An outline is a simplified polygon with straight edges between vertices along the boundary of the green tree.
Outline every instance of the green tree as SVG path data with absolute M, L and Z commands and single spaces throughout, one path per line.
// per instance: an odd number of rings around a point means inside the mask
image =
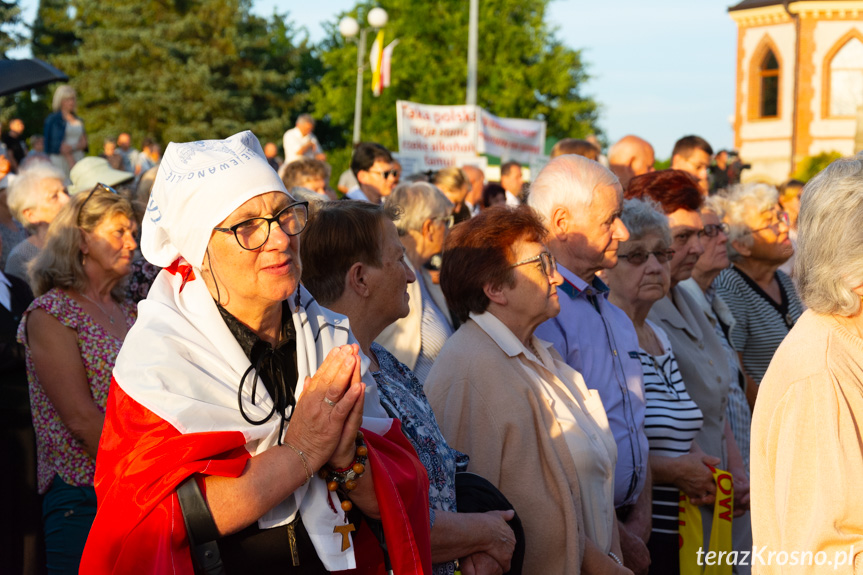
M 131 3 L 120 0 L 73 0 L 73 11 L 65 10 L 72 23 L 71 30 L 79 30 L 78 46 L 71 52 L 61 47 L 49 59 L 69 76 L 79 95 L 79 111 L 95 144 L 104 136 L 128 130 L 135 140 L 148 134 L 163 142 L 225 137 L 243 129 L 252 129 L 262 140 L 279 138 L 306 100 L 308 83 L 315 81 L 313 57 L 305 39 L 296 42 L 294 29 L 286 21 L 286 15 L 274 13 L 270 20 L 252 15 L 250 0 L 145 0 Z M 59 11 L 62 0 L 41 0 Z
M 481 0 L 479 13 L 478 104 L 498 116 L 546 120 L 548 137 L 583 137 L 597 130 L 598 106 L 580 92 L 588 77 L 579 51 L 566 48 L 556 36 L 556 31 L 545 22 L 547 0 Z M 377 99 L 370 94 L 371 71 L 366 65 L 363 107 L 362 140 L 377 141 L 395 150 L 397 144 L 395 101 L 401 99 L 430 104 L 464 104 L 467 68 L 468 2 L 461 0 L 441 0 L 423 5 L 421 14 L 411 0 L 376 0 L 360 2 L 350 15 L 363 18 L 373 6 L 380 5 L 388 12 L 389 21 L 385 29 L 385 44 L 397 37 L 400 41 L 393 54 L 392 85 Z M 357 47 L 339 35 L 336 23 L 343 14 L 327 26 L 327 37 L 319 47 L 326 71 L 320 83 L 311 92 L 317 117 L 328 120 L 339 132 L 331 145 L 343 145 L 350 141 L 353 121 Z
M 793 176 L 796 179 L 806 183 L 830 164 L 834 161 L 841 158 L 842 154 L 836 151 L 824 152 L 814 156 L 808 156 L 804 158 L 799 162 L 796 170 Z
M 18 46 L 22 40 L 21 29 L 20 31 L 21 21 L 20 17 L 21 11 L 17 0 L 0 0 L 0 58 L 9 50 Z
M 31 50 L 34 56 L 57 66 L 57 56 L 74 54 L 81 42 L 76 32 L 77 23 L 72 16 L 74 8 L 70 0 L 40 0 L 36 15 L 31 30 Z

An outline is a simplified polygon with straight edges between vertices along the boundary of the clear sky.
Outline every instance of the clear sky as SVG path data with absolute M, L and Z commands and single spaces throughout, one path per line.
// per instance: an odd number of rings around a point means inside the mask
M 547 21 L 557 25 L 558 37 L 569 47 L 583 50 L 583 58 L 592 77 L 583 91 L 601 103 L 600 125 L 612 142 L 629 133 L 634 133 L 653 143 L 658 159 L 669 158 L 673 144 L 679 137 L 694 133 L 706 138 L 717 150 L 733 144 L 733 131 L 729 120 L 734 111 L 736 52 L 736 29 L 727 12 L 727 7 L 737 2 L 725 0 L 551 0 Z M 336 22 L 338 14 L 351 8 L 355 0 L 320 0 L 313 2 L 294 0 L 255 0 L 255 11 L 263 15 L 271 15 L 274 8 L 289 12 L 289 19 L 307 31 L 312 42 L 320 40 L 323 34 L 321 22 Z M 26 21 L 32 20 L 38 0 L 22 0 Z M 425 2 L 430 0 L 416 0 L 419 16 Z M 393 57 L 393 66 L 399 65 L 397 48 Z

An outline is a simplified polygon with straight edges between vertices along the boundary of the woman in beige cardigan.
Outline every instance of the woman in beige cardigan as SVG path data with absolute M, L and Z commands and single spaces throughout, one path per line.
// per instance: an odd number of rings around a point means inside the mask
M 800 296 L 808 309 L 798 320 L 776 352 L 762 381 L 752 421 L 751 456 L 751 499 L 753 539 L 756 550 L 766 546 L 762 557 L 766 564 L 770 552 L 787 551 L 790 565 L 795 551 L 804 566 L 782 567 L 780 556 L 775 556 L 769 565 L 762 566 L 759 573 L 860 573 L 863 569 L 863 503 L 859 488 L 863 471 L 863 449 L 861 445 L 863 404 L 863 219 L 863 155 L 834 162 L 805 186 L 798 226 L 799 231 L 795 270 Z
M 522 520 L 526 542 L 524 572 L 550 574 L 590 573 L 631 574 L 620 562 L 620 550 L 613 504 L 613 479 L 617 450 L 599 394 L 587 388 L 581 376 L 564 362 L 550 344 L 533 336 L 534 328 L 560 311 L 556 290 L 563 281 L 543 242 L 546 232 L 534 212 L 528 208 L 496 207 L 454 227 L 444 247 L 441 285 L 450 308 L 463 323 L 442 349 L 424 387 L 448 443 L 471 457 L 471 469 L 491 481 L 511 501 Z

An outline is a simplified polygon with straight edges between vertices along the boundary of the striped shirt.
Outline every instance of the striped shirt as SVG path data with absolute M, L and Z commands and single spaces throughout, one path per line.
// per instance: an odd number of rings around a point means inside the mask
M 734 349 L 741 353 L 744 371 L 759 385 L 776 350 L 804 310 L 792 281 L 784 272 L 777 271 L 775 275 L 780 287 L 781 303 L 774 301 L 754 280 L 734 266 L 721 272 L 714 282 L 717 293 L 727 305 L 736 321 L 729 331 L 728 338 Z
M 655 356 L 640 348 L 638 353 L 643 372 L 646 404 L 645 427 L 651 454 L 675 458 L 689 453 L 692 442 L 702 427 L 703 414 L 687 392 L 668 338 L 662 328 L 648 320 L 647 324 L 652 328 L 664 350 L 664 354 Z M 653 485 L 653 532 L 678 534 L 678 521 L 679 491 L 675 486 Z

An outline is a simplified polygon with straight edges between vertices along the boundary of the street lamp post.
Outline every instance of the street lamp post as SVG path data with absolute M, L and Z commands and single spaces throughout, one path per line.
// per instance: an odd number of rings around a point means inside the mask
M 365 50 L 368 28 L 361 29 L 357 20 L 347 15 L 339 23 L 339 31 L 346 39 L 354 39 L 359 33 L 358 44 L 357 67 L 357 77 L 353 139 L 353 145 L 359 144 L 360 140 L 362 113 L 363 78 L 365 63 Z M 377 7 L 370 10 L 367 16 L 367 20 L 371 28 L 376 30 L 385 26 L 388 20 L 388 15 L 384 9 Z

